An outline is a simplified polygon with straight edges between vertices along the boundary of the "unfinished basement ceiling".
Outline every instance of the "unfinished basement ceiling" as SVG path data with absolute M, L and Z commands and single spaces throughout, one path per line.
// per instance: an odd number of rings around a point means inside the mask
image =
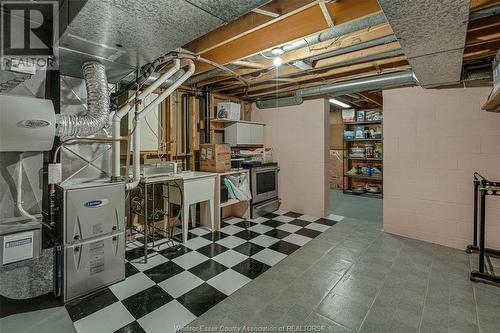
M 229 0 L 208 1 L 204 0 L 161 0 L 147 1 L 125 0 L 88 0 L 65 30 L 60 40 L 61 52 L 61 72 L 65 75 L 81 77 L 81 65 L 84 61 L 93 59 L 102 61 L 106 65 L 110 82 L 115 82 L 136 68 L 152 61 L 156 58 L 185 44 L 227 23 L 232 20 L 265 3 L 270 0 L 253 0 L 249 1 Z
M 394 32 L 397 37 L 406 56 L 421 86 L 428 87 L 458 83 L 461 77 L 463 54 L 466 38 L 470 0 L 378 0 Z

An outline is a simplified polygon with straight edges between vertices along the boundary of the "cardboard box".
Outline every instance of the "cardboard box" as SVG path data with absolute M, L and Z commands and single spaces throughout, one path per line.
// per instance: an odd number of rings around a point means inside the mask
M 241 112 L 241 104 L 232 102 L 221 102 L 217 103 L 217 118 L 221 119 L 240 120 Z
M 230 146 L 227 144 L 200 144 L 200 171 L 215 172 L 226 172 L 231 170 L 231 155 Z

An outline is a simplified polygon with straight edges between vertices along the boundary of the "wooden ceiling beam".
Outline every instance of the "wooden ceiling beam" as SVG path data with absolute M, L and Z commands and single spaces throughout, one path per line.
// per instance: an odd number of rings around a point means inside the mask
M 493 26 L 484 29 L 473 31 L 467 34 L 466 41 L 466 47 L 474 45 L 477 45 L 490 42 L 496 40 L 500 39 L 500 30 L 497 26 Z
M 464 51 L 464 63 L 469 63 L 476 60 L 481 59 L 493 57 L 497 54 L 496 53 L 500 48 L 500 40 L 495 40 L 497 41 L 493 41 L 479 45 L 474 46 L 466 47 Z
M 496 26 L 500 26 L 500 17 L 499 15 L 495 15 L 489 17 L 483 18 L 469 23 L 467 33 L 471 33 L 477 31 L 478 31 Z
M 334 66 L 338 66 L 346 61 L 386 52 L 400 49 L 400 45 L 398 41 L 390 43 L 376 46 L 332 57 L 319 60 L 314 64 L 314 69 L 308 72 L 305 75 L 321 70 L 326 70 Z M 277 69 L 254 78 L 247 78 L 247 79 L 251 85 L 271 80 L 277 78 L 287 77 L 304 73 L 304 71 L 298 68 L 291 66 L 282 66 Z M 235 88 L 241 85 L 240 83 L 236 83 L 230 87 Z
M 366 92 L 362 92 L 357 94 L 361 96 L 370 102 L 379 106 L 380 106 L 384 105 L 382 104 L 383 102 L 382 97 Z
M 319 32 L 328 28 L 320 8 L 316 5 L 308 8 L 257 30 L 244 35 L 203 53 L 204 57 L 217 63 L 224 64 L 244 58 L 270 48 Z M 336 25 L 339 25 L 362 17 L 373 14 L 381 10 L 376 0 L 346 0 L 342 1 L 327 3 Z M 210 65 L 202 64 L 197 65 L 197 73 L 204 72 L 212 68 Z
M 471 0 L 470 5 L 470 11 L 474 11 L 500 4 L 500 1 L 496 0 Z
M 299 12 L 315 5 L 315 1 L 309 0 L 296 0 L 292 1 L 282 0 L 275 0 L 270 3 L 260 7 L 261 9 L 280 13 L 280 17 L 274 18 L 253 12 L 250 12 L 235 20 L 185 45 L 185 48 L 195 53 L 200 54 L 207 52 L 215 48 L 258 30 L 266 26 L 279 21 L 285 19 L 289 16 Z
M 288 52 L 281 56 L 284 63 L 300 60 L 310 57 L 319 55 L 339 49 L 354 45 L 363 42 L 391 35 L 393 32 L 389 24 L 386 23 L 357 31 L 343 36 L 336 41 L 329 40 L 307 47 Z M 225 80 L 232 79 L 230 75 L 224 73 L 220 75 L 197 83 L 197 86 L 202 86 Z M 237 69 L 236 72 L 241 75 L 248 75 L 260 70 Z M 273 65 L 272 60 L 266 59 L 258 62 L 266 68 L 272 67 Z
M 239 61 L 235 61 L 231 62 L 231 64 L 249 68 L 258 69 L 265 69 L 266 67 L 265 65 L 257 62 L 253 62 L 238 60 Z
M 314 73 L 297 77 L 293 79 L 293 83 L 297 83 L 310 80 L 322 80 L 325 78 L 333 75 L 340 76 L 353 71 L 361 71 L 384 66 L 388 67 L 395 66 L 399 66 L 403 62 L 407 64 L 405 56 L 396 56 L 398 57 L 393 57 L 372 61 L 331 69 L 320 73 Z M 278 84 L 266 82 L 264 83 L 255 85 L 250 87 L 247 92 L 250 92 L 265 89 L 273 89 Z M 244 91 L 241 87 L 236 88 L 234 86 L 230 87 L 213 88 L 216 91 L 225 91 L 228 93 L 233 93 L 237 91 Z
M 261 9 L 262 8 L 255 8 L 257 9 L 253 9 L 252 12 L 263 15 L 268 16 L 274 18 L 276 18 L 280 16 L 280 13 L 277 13 L 273 11 Z

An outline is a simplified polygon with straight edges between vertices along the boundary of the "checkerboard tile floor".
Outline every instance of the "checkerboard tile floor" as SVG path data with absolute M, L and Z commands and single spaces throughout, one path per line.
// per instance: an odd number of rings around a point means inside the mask
M 319 218 L 282 210 L 278 210 L 265 216 L 254 219 L 229 218 L 222 223 L 221 230 L 212 233 L 202 228 L 190 228 L 188 241 L 177 251 L 172 252 L 166 245 L 160 245 L 148 251 L 148 263 L 143 263 L 143 244 L 138 239 L 127 244 L 126 259 L 126 279 L 86 298 L 67 303 L 66 308 L 78 333 L 134 332 L 161 333 L 174 332 L 189 323 L 212 307 L 338 222 L 342 217 Z

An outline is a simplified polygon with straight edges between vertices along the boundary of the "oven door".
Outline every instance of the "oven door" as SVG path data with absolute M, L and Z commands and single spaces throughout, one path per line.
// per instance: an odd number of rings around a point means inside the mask
M 252 168 L 252 182 L 251 187 L 253 204 L 259 203 L 270 199 L 278 197 L 278 174 L 279 168 L 274 166 L 272 167 L 268 167 Z

